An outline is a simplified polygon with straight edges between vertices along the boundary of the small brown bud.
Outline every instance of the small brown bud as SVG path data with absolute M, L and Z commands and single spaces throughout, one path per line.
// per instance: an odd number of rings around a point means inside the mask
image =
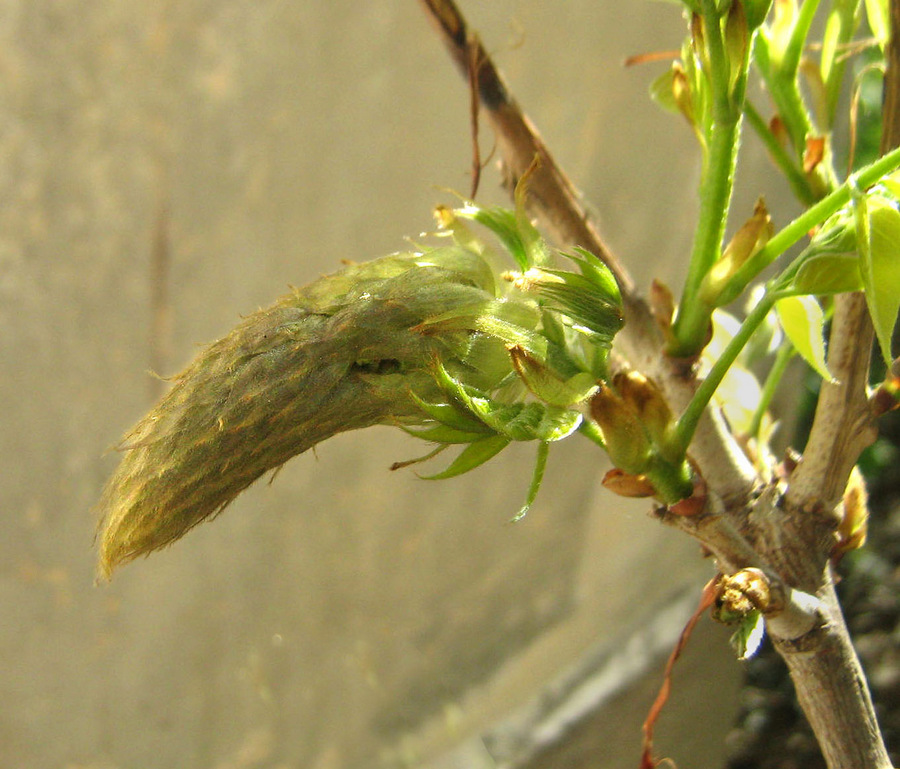
M 590 399 L 590 415 L 601 429 L 609 456 L 614 465 L 628 473 L 638 475 L 645 469 L 650 457 L 650 443 L 647 434 L 643 428 L 634 405 L 626 402 L 607 385 L 601 382 L 599 391 Z
M 655 496 L 655 490 L 652 484 L 645 476 L 629 474 L 615 467 L 606 473 L 601 483 L 608 490 L 620 496 L 630 498 L 643 498 Z

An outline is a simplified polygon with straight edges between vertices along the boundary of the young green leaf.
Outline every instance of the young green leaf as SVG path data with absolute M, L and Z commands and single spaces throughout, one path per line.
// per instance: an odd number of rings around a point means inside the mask
M 785 333 L 798 352 L 816 372 L 829 382 L 833 379 L 827 367 L 825 355 L 824 330 L 825 317 L 821 307 L 813 296 L 791 296 L 777 300 L 775 307 Z
M 900 211 L 889 201 L 874 195 L 866 199 L 863 232 L 858 238 L 862 277 L 867 302 L 884 360 L 892 361 L 891 338 L 900 308 Z

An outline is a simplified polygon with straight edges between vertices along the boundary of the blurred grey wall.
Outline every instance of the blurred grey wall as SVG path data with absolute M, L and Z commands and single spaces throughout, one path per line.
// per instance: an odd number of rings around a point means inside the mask
M 271 485 L 260 483 L 221 516 L 164 552 L 126 567 L 109 586 L 94 587 L 93 506 L 116 457 L 105 452 L 165 386 L 147 372 L 175 373 L 201 344 L 227 331 L 241 316 L 349 259 L 364 260 L 404 247 L 403 238 L 431 228 L 430 207 L 454 199 L 440 188 L 469 189 L 468 93 L 417 4 L 411 1 L 134 0 L 0 2 L 0 261 L 0 478 L 0 767 L 292 767 L 336 769 L 425 765 L 508 717 L 599 645 L 623 638 L 680 590 L 698 589 L 710 571 L 692 546 L 647 519 L 645 504 L 627 504 L 597 488 L 604 466 L 598 452 L 576 438 L 552 451 L 545 488 L 524 522 L 506 525 L 526 491 L 532 447 L 518 447 L 474 474 L 436 485 L 386 470 L 392 461 L 415 456 L 421 447 L 385 428 L 340 437 L 289 463 Z M 661 65 L 625 70 L 625 55 L 679 47 L 684 28 L 676 6 L 649 2 L 470 0 L 462 4 L 547 141 L 592 203 L 609 241 L 646 285 L 653 273 L 677 283 L 695 204 L 697 158 L 687 126 L 651 106 L 645 92 Z M 623 708 L 605 757 L 611 767 L 620 741 L 634 748 L 641 718 Z M 727 722 L 730 697 L 688 703 L 690 716 Z M 482 202 L 505 201 L 492 169 L 482 182 Z M 714 665 L 708 655 L 699 667 L 733 681 L 736 667 Z M 714 746 L 724 735 L 704 726 L 703 742 Z M 759 190 L 750 185 L 746 210 Z

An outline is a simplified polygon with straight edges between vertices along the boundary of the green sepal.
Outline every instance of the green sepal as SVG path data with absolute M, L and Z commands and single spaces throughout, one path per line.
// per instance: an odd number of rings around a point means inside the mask
M 511 520 L 512 524 L 519 521 L 528 513 L 536 498 L 542 482 L 549 452 L 549 443 L 541 441 L 538 445 L 537 454 L 530 484 L 525 503 Z
M 425 319 L 417 328 L 426 333 L 444 332 L 454 330 L 475 331 L 498 339 L 507 344 L 521 345 L 537 356 L 545 357 L 547 349 L 547 341 L 542 335 L 534 331 L 540 319 L 540 312 L 537 307 L 521 301 L 489 300 L 455 308 L 449 311 Z
M 812 257 L 804 261 L 791 282 L 790 290 L 798 294 L 827 295 L 859 291 L 863 289 L 863 282 L 859 267 L 861 262 L 856 255 L 838 253 L 828 254 L 824 253 Z
M 433 420 L 444 426 L 454 429 L 460 432 L 476 432 L 483 431 L 485 427 L 483 423 L 455 404 L 442 402 L 438 403 L 425 401 L 413 392 L 409 394 L 413 400 L 424 413 Z
M 582 330 L 595 334 L 599 343 L 611 345 L 613 337 L 622 328 L 623 320 L 621 308 L 618 303 L 601 295 L 595 282 L 585 275 L 563 270 L 545 268 L 538 270 L 530 270 L 521 284 L 530 293 L 542 300 L 544 307 L 559 313 L 567 317 Z
M 493 296 L 497 296 L 497 287 L 493 271 L 489 263 L 478 253 L 473 250 L 456 245 L 426 249 L 416 260 L 416 266 L 421 267 L 433 266 L 457 275 L 461 284 L 471 284 Z
M 443 366 L 438 365 L 435 377 L 441 386 L 475 416 L 494 431 L 516 441 L 540 440 L 545 441 L 555 441 L 566 437 L 576 430 L 583 418 L 579 411 L 534 402 L 528 403 L 499 403 L 491 399 L 484 393 L 467 386 L 452 377 Z
M 401 425 L 401 429 L 413 437 L 434 443 L 455 444 L 471 443 L 482 439 L 487 435 L 494 433 L 485 427 L 477 431 L 465 431 L 456 429 L 445 425 L 439 424 L 430 427 L 422 428 L 413 428 Z
M 517 411 L 501 408 L 494 410 L 487 419 L 494 422 L 497 429 L 515 440 L 522 441 L 538 440 L 548 442 L 560 440 L 567 437 L 577 430 L 583 418 L 579 411 L 535 402 L 524 404 L 513 404 L 513 407 L 520 407 Z
M 520 232 L 515 212 L 501 207 L 482 207 L 471 203 L 460 209 L 456 209 L 454 213 L 458 218 L 472 220 L 486 227 L 494 233 L 522 270 L 528 269 L 531 265 L 529 254 Z
M 505 436 L 495 434 L 470 443 L 445 470 L 436 474 L 420 477 L 426 480 L 441 480 L 458 476 L 478 467 L 494 457 L 510 443 L 510 439 Z
M 526 204 L 528 181 L 532 172 L 536 167 L 536 163 L 519 178 L 514 191 L 515 213 L 517 226 L 525 249 L 529 267 L 547 265 L 551 260 L 551 255 L 546 243 L 528 215 Z
M 579 372 L 566 379 L 559 378 L 551 369 L 519 347 L 514 346 L 509 348 L 509 354 L 516 372 L 529 390 L 543 402 L 558 406 L 570 406 L 584 401 L 596 391 L 597 387 L 595 376 L 586 372 Z
M 622 299 L 620 289 L 611 270 L 595 255 L 586 249 L 576 246 L 574 254 L 562 252 L 562 256 L 576 263 L 584 276 L 589 279 L 606 300 L 621 308 Z

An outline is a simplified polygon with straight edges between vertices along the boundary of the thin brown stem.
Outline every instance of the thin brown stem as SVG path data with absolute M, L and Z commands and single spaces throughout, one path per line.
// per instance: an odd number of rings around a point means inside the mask
M 865 299 L 861 293 L 837 296 L 829 348 L 829 367 L 836 381 L 823 383 L 810 437 L 800 464 L 792 475 L 783 507 L 797 540 L 809 542 L 802 560 L 779 557 L 783 577 L 792 583 L 814 590 L 826 608 L 826 622 L 801 642 L 774 637 L 776 647 L 787 663 L 801 703 L 818 738 L 830 768 L 891 767 L 876 719 L 870 695 L 835 595 L 829 557 L 835 541 L 834 531 L 843 512 L 842 499 L 851 471 L 863 449 L 874 440 L 876 433 L 873 414 L 867 398 L 867 382 L 874 334 Z M 900 145 L 900 48 L 896 35 L 892 35 L 885 74 L 882 153 Z M 892 30 L 900 29 L 900 0 L 891 0 Z
M 707 409 L 689 450 L 709 490 L 708 507 L 701 516 L 687 520 L 664 514 L 664 518 L 706 544 L 726 569 L 765 566 L 789 589 L 801 590 L 819 603 L 821 620 L 806 633 L 784 632 L 776 621 L 771 629 L 777 649 L 787 661 L 802 704 L 817 735 L 830 769 L 887 768 L 890 764 L 876 722 L 869 693 L 835 596 L 830 564 L 841 497 L 860 450 L 872 439 L 871 420 L 865 398 L 871 333 L 864 302 L 854 296 L 838 299 L 830 349 L 830 368 L 839 381 L 825 386 L 805 458 L 791 478 L 787 490 L 770 481 L 765 487 L 714 409 Z M 421 0 L 462 72 L 470 77 L 470 62 L 478 61 L 477 85 L 480 102 L 495 131 L 511 188 L 537 157 L 540 165 L 529 186 L 529 205 L 547 232 L 560 243 L 583 246 L 597 254 L 611 268 L 622 288 L 627 323 L 617 341 L 628 363 L 656 380 L 673 409 L 683 408 L 696 386 L 689 360 L 681 365 L 662 354 L 662 334 L 624 267 L 608 250 L 582 206 L 572 183 L 558 167 L 532 124 L 519 108 L 490 58 L 451 0 Z M 896 49 L 892 44 L 886 85 L 885 137 L 893 137 L 899 132 Z M 900 0 L 892 0 L 892 18 L 897 25 Z
M 581 246 L 593 252 L 610 267 L 625 294 L 633 292 L 633 279 L 606 246 L 578 200 L 578 194 L 568 177 L 561 171 L 534 126 L 523 113 L 509 92 L 493 61 L 452 0 L 421 0 L 460 71 L 468 78 L 472 78 L 472 65 L 478 66 L 473 78 L 481 102 L 498 138 L 506 168 L 507 184 L 511 190 L 537 157 L 539 166 L 529 179 L 529 201 L 534 213 L 554 238 L 563 243 Z

